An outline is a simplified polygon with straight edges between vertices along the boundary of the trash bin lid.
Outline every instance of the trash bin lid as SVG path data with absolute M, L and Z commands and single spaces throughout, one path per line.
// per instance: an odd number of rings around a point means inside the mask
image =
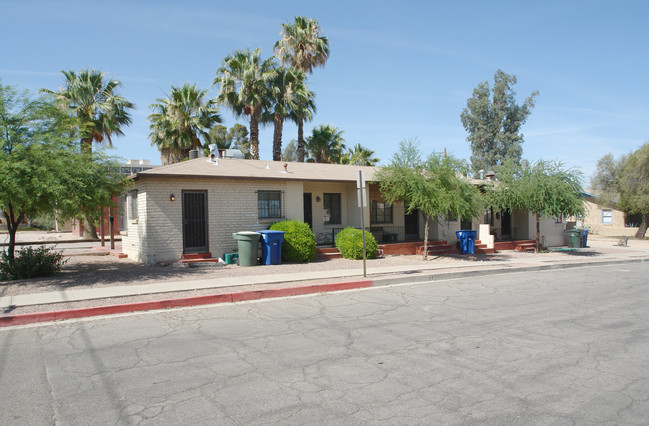
M 238 240 L 243 241 L 248 240 L 252 241 L 255 240 L 259 241 L 261 234 L 257 232 L 249 231 L 240 231 L 242 232 L 233 233 L 232 235 L 235 240 Z

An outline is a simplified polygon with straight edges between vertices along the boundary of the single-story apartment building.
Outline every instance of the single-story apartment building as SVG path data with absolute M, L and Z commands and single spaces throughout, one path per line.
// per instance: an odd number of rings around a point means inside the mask
M 634 236 L 638 230 L 639 223 L 642 219 L 639 217 L 628 216 L 622 211 L 616 208 L 615 204 L 603 205 L 596 191 L 589 189 L 581 193 L 584 200 L 585 213 L 583 217 L 575 218 L 571 218 L 571 222 L 573 222 L 575 227 L 584 227 L 590 230 L 594 234 L 606 236 Z
M 370 184 L 366 195 L 370 202 L 362 210 L 358 207 L 356 182 L 359 170 L 363 171 L 366 182 L 372 182 L 377 167 L 332 164 L 281 162 L 232 158 L 211 159 L 204 157 L 139 172 L 133 176 L 135 186 L 126 199 L 126 229 L 122 238 L 122 250 L 129 258 L 146 263 L 177 261 L 189 253 L 210 253 L 214 257 L 222 257 L 224 253 L 236 251 L 237 243 L 232 236 L 234 232 L 263 230 L 279 220 L 292 219 L 309 223 L 319 244 L 331 244 L 336 233 L 347 226 L 361 228 L 361 210 L 364 217 L 364 222 L 379 242 L 423 241 L 424 219 L 420 212 L 405 214 L 404 202 L 388 203 L 381 197 L 378 185 Z M 467 222 L 453 218 L 437 218 L 430 225 L 429 240 L 447 240 L 450 244 L 456 241 L 455 231 L 462 229 L 478 229 L 480 224 L 488 224 L 489 233 L 499 240 L 536 238 L 535 217 L 525 212 L 506 213 L 485 211 L 483 216 Z M 541 229 L 545 246 L 565 245 L 565 222 L 551 219 L 543 221 Z M 484 181 L 471 180 L 478 186 Z

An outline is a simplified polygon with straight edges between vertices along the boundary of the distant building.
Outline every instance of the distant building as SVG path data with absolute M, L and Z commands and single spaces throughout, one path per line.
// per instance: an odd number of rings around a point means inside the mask
M 118 165 L 118 169 L 114 171 L 125 176 L 129 176 L 158 167 L 160 165 L 151 165 L 149 159 L 132 159 Z M 123 194 L 113 199 L 117 206 L 115 217 L 113 225 L 113 229 L 116 235 L 126 230 L 125 211 L 126 194 Z M 72 233 L 76 236 L 82 237 L 84 233 L 84 227 L 83 223 L 75 219 L 72 224 Z M 108 219 L 103 225 L 105 235 L 110 235 L 110 229 Z M 110 213 L 107 207 L 104 213 L 105 218 L 109 217 Z M 99 226 L 96 232 L 101 233 L 101 229 Z

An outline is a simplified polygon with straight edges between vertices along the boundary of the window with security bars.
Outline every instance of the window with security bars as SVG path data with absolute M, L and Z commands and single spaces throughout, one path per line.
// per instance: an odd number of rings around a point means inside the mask
M 274 219 L 281 218 L 281 191 L 258 191 L 258 219 Z
M 323 193 L 323 207 L 324 223 L 325 225 L 334 224 L 341 224 L 341 193 Z
M 372 200 L 370 204 L 370 220 L 372 224 L 391 223 L 393 222 L 393 218 L 392 205 L 389 203 Z
M 130 191 L 129 196 L 130 194 L 129 207 L 129 219 L 131 220 L 138 219 L 138 189 Z

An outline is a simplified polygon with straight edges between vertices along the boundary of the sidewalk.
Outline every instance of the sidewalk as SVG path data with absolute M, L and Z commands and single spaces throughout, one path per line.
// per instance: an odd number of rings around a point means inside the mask
M 322 262 L 318 265 L 322 270 L 285 274 L 280 266 L 269 273 L 268 267 L 254 267 L 246 268 L 250 275 L 179 281 L 170 281 L 153 284 L 139 284 L 80 289 L 64 289 L 0 297 L 0 308 L 4 314 L 0 318 L 0 325 L 13 325 L 44 320 L 58 319 L 162 308 L 174 306 L 185 306 L 273 297 L 385 285 L 420 282 L 518 272 L 528 272 L 593 265 L 649 261 L 649 242 L 630 240 L 629 247 L 617 247 L 615 239 L 590 237 L 588 248 L 568 256 L 526 254 L 507 260 L 468 263 L 461 257 L 450 259 L 444 263 L 431 262 L 417 265 L 395 265 L 367 269 L 367 277 L 363 277 L 362 261 L 357 269 L 327 269 L 327 262 Z M 55 306 L 64 303 L 69 306 L 71 302 L 84 302 L 80 312 L 70 309 L 49 312 L 49 316 L 36 313 L 12 315 L 12 311 L 22 307 Z M 82 242 L 63 247 L 66 255 L 76 255 L 83 249 L 95 250 L 99 243 Z M 106 305 L 106 300 L 135 296 L 138 300 L 133 303 Z M 101 301 L 93 312 L 93 301 Z M 330 262 L 333 268 L 336 262 Z

